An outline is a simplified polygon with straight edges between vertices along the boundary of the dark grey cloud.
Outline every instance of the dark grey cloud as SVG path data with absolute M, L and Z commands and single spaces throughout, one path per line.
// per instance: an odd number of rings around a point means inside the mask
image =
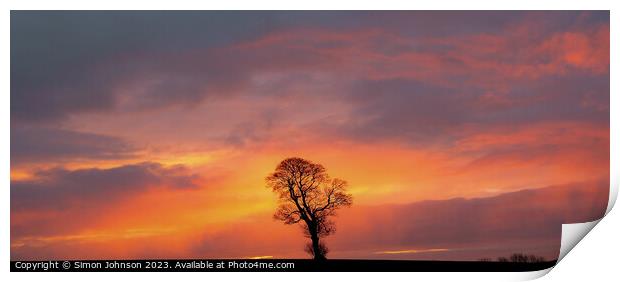
M 504 124 L 519 125 L 537 122 L 552 121 L 576 121 L 601 125 L 609 124 L 610 75 L 593 75 L 581 72 L 562 75 L 545 77 L 527 84 L 515 84 L 505 96 L 512 102 L 505 107 L 497 109 L 490 108 L 479 108 L 483 110 L 473 115 L 474 122 L 490 124 Z
M 246 42 L 274 32 L 299 28 L 313 28 L 335 30 L 345 33 L 362 28 L 380 28 L 413 38 L 431 36 L 454 36 L 478 33 L 500 33 L 506 28 L 530 18 L 542 21 L 537 30 L 545 30 L 544 34 L 568 28 L 579 23 L 593 24 L 608 21 L 609 12 L 590 12 L 586 13 L 563 11 L 539 13 L 525 12 L 499 12 L 495 11 L 443 12 L 413 11 L 406 12 L 326 11 L 167 11 L 12 11 L 11 16 L 11 112 L 12 122 L 29 121 L 58 121 L 76 113 L 111 110 L 117 107 L 124 88 L 136 83 L 144 90 L 134 98 L 137 107 L 150 108 L 173 104 L 194 104 L 213 95 L 224 95 L 246 83 L 251 70 L 287 67 L 279 59 L 294 60 L 293 65 L 308 64 L 330 58 L 319 58 L 317 54 L 293 52 L 277 48 L 273 53 L 257 54 L 249 52 L 224 55 L 211 53 L 212 49 L 223 48 L 239 42 Z M 183 58 L 184 53 L 195 54 L 190 58 Z
M 191 174 L 184 166 L 165 167 L 160 164 L 147 162 L 105 169 L 89 169 L 67 170 L 63 168 L 38 171 L 33 179 L 11 181 L 11 212 L 34 211 L 69 211 L 76 209 L 93 208 L 126 197 L 138 194 L 154 187 L 181 188 L 196 188 L 197 175 Z
M 223 89 L 210 87 L 214 84 L 233 86 L 243 80 L 245 74 L 237 72 L 240 66 L 228 66 L 227 61 L 214 56 L 207 56 L 204 51 L 256 38 L 269 32 L 300 26 L 316 24 L 320 26 L 335 25 L 343 21 L 338 13 L 273 12 L 265 11 L 140 11 L 11 11 L 11 114 L 14 121 L 52 121 L 61 120 L 75 113 L 112 110 L 118 103 L 118 88 L 145 77 L 160 80 L 159 85 L 151 85 L 144 96 L 135 99 L 145 99 L 140 107 L 160 106 L 169 102 L 192 103 L 201 100 L 207 89 L 216 92 Z M 194 63 L 195 58 L 181 58 L 175 55 L 200 50 L 205 57 Z M 177 60 L 171 62 L 165 58 Z
M 244 38 L 251 38 L 265 32 L 277 20 L 264 13 L 230 12 L 125 12 L 82 11 L 78 12 L 60 11 L 12 11 L 11 16 L 11 110 L 13 120 L 56 120 L 64 118 L 73 113 L 109 110 L 115 106 L 118 98 L 115 94 L 116 87 L 142 67 L 137 57 L 149 54 L 173 53 L 195 48 L 209 48 Z
M 65 161 L 91 159 L 125 159 L 136 155 L 138 148 L 120 138 L 109 136 L 54 128 L 21 126 L 13 126 L 11 129 L 11 165 L 18 165 L 24 163 L 38 163 L 53 162 L 57 163 Z
M 341 132 L 347 132 L 357 139 L 372 140 L 390 138 L 405 139 L 415 143 L 424 143 L 437 140 L 439 136 L 450 137 L 454 136 L 445 136 L 446 132 L 454 129 L 467 122 L 471 117 L 472 94 L 462 93 L 454 93 L 454 90 L 417 81 L 398 79 L 394 80 L 385 80 L 363 81 L 357 84 L 350 94 L 350 99 L 355 106 L 350 118 L 356 126 L 337 129 Z
M 356 82 L 350 92 L 343 96 L 354 106 L 348 118 L 350 122 L 340 125 L 335 125 L 325 122 L 319 126 L 340 135 L 368 141 L 390 139 L 403 140 L 414 145 L 449 144 L 468 134 L 472 134 L 473 129 L 480 132 L 502 128 L 519 128 L 546 122 L 575 122 L 599 126 L 609 124 L 609 75 L 595 76 L 582 73 L 561 76 L 554 76 L 532 81 L 526 85 L 518 84 L 505 93 L 499 95 L 503 101 L 491 105 L 483 100 L 487 89 L 473 86 L 452 87 L 408 79 L 363 80 Z
M 44 252 L 57 245 L 48 246 L 36 244 L 38 238 L 52 237 L 67 234 L 75 234 L 97 225 L 99 220 L 117 209 L 119 203 L 146 193 L 153 189 L 195 189 L 200 188 L 198 182 L 199 176 L 190 172 L 186 167 L 180 165 L 176 166 L 165 167 L 160 164 L 147 162 L 105 169 L 86 169 L 70 170 L 59 168 L 41 171 L 37 172 L 34 178 L 26 180 L 11 181 L 10 193 L 11 203 L 11 219 L 18 219 L 11 222 L 11 235 L 13 242 L 28 241 L 34 245 L 16 249 L 14 255 L 19 257 L 21 252 L 29 253 L 30 249 L 34 254 Z M 70 247 L 75 245 L 67 246 L 60 242 L 63 247 Z
M 591 221 L 602 217 L 606 209 L 609 191 L 608 180 L 601 180 L 596 182 L 578 183 L 517 191 L 486 198 L 458 199 L 419 202 L 410 204 L 371 207 L 358 210 L 342 210 L 339 220 L 343 222 L 356 222 L 353 217 L 363 220 L 357 225 L 351 226 L 344 224 L 334 237 L 333 242 L 344 248 L 358 244 L 377 245 L 442 246 L 450 245 L 455 246 L 489 242 L 509 242 L 547 240 L 556 240 L 559 245 L 561 230 L 561 224 Z M 351 236 L 355 233 L 360 232 L 360 228 L 369 234 L 365 236 Z

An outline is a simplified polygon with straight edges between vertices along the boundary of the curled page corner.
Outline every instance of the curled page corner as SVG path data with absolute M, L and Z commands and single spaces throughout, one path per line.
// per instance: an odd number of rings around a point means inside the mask
M 600 222 L 602 218 L 597 220 L 583 223 L 565 224 L 562 225 L 562 233 L 561 240 L 560 253 L 557 262 L 559 263 L 588 233 Z
M 608 205 L 605 214 L 606 215 L 609 213 L 615 204 L 618 194 L 618 180 L 617 175 L 612 175 L 610 181 L 611 185 L 610 186 L 610 191 L 608 199 Z
M 609 195 L 608 200 L 608 205 L 605 214 L 600 219 L 588 222 L 581 223 L 565 224 L 562 225 L 562 230 L 560 252 L 556 265 L 595 227 L 600 221 L 601 221 L 603 217 L 607 215 L 611 210 L 615 204 L 618 192 L 618 184 L 616 176 L 612 176 Z
M 537 279 L 542 277 L 549 273 L 553 268 L 554 267 L 549 267 L 549 268 L 541 270 L 536 271 L 524 272 L 518 273 L 515 277 L 514 275 L 515 281 L 528 281 Z
M 562 224 L 562 230 L 560 252 L 559 256 L 557 260 L 556 265 L 589 233 L 600 221 L 602 218 L 597 220 L 589 222 L 582 223 L 566 224 Z M 521 281 L 532 280 L 540 278 L 544 276 L 550 272 L 555 266 L 553 266 L 546 269 L 536 271 L 520 273 L 515 278 Z

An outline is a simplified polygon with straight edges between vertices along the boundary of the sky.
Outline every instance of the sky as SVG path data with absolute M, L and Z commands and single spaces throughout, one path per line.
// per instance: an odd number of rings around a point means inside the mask
M 599 219 L 606 209 L 609 186 L 609 27 L 609 12 L 591 11 L 354 11 L 225 11 L 126 12 L 11 11 L 11 259 L 235 258 L 306 258 L 302 230 L 272 219 L 278 196 L 265 186 L 265 178 L 286 157 L 302 157 L 325 166 L 331 176 L 347 180 L 354 206 L 337 211 L 335 235 L 325 238 L 332 258 L 478 260 L 520 252 L 556 259 L 559 253 L 561 224 Z

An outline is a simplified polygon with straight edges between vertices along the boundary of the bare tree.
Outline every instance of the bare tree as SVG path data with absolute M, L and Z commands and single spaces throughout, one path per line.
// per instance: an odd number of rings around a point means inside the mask
M 301 158 L 286 158 L 276 168 L 266 179 L 267 186 L 273 190 L 279 197 L 279 205 L 273 217 L 287 224 L 293 224 L 302 223 L 305 235 L 311 239 L 311 243 L 307 245 L 305 250 L 316 260 L 324 260 L 328 249 L 320 239 L 335 232 L 335 225 L 330 219 L 338 208 L 352 205 L 352 196 L 346 192 L 347 182 L 338 178 L 331 179 L 323 166 Z
M 500 262 L 504 262 L 523 263 L 541 263 L 546 262 L 545 258 L 541 256 L 530 255 L 519 253 L 513 253 L 510 257 L 506 258 L 507 257 L 499 257 L 498 260 Z

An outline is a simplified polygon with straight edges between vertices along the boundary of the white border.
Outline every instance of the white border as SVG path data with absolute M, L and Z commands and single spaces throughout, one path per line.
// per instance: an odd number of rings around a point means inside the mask
M 510 1 L 495 1 L 473 0 L 463 1 L 455 0 L 433 1 L 381 1 L 363 0 L 331 1 L 325 0 L 303 1 L 278 1 L 274 0 L 248 1 L 227 0 L 214 2 L 206 1 L 201 2 L 181 0 L 170 1 L 156 0 L 142 2 L 117 0 L 99 1 L 78 1 L 57 0 L 53 1 L 3 1 L 2 26 L 2 38 L 10 39 L 10 9 L 39 10 L 49 9 L 56 10 L 100 9 L 115 10 L 180 10 L 189 9 L 236 10 L 244 9 L 265 10 L 305 9 L 326 10 L 350 9 L 369 10 L 411 9 L 420 10 L 497 10 L 508 9 L 541 10 L 611 10 L 611 59 L 614 63 L 616 42 L 620 36 L 618 30 L 617 1 L 601 1 L 553 0 L 540 1 L 532 0 Z M 495 281 L 533 279 L 546 274 L 549 270 L 525 273 L 436 273 L 316 273 L 309 275 L 298 273 L 204 273 L 99 273 L 95 275 L 83 273 L 9 273 L 9 249 L 10 242 L 9 221 L 9 203 L 10 170 L 8 160 L 10 156 L 10 139 L 6 135 L 1 139 L 3 160 L 0 164 L 0 177 L 4 183 L 2 190 L 0 216 L 3 220 L 0 248 L 0 252 L 5 259 L 5 263 L 0 263 L 3 281 L 13 281 L 10 278 L 41 281 L 58 280 L 67 281 L 75 281 L 87 279 L 91 281 L 108 281 L 112 279 L 147 279 L 155 281 L 167 281 L 171 279 L 202 279 L 206 278 L 219 280 L 230 279 L 285 281 L 292 279 L 311 280 L 324 279 L 331 280 L 370 279 L 374 280 L 383 279 L 415 278 L 427 280 L 450 281 L 458 280 Z M 607 213 L 611 210 L 616 198 L 618 186 L 618 158 L 620 154 L 617 145 L 620 135 L 618 119 L 618 98 L 611 94 L 611 162 L 610 167 L 612 188 Z M 0 46 L 3 52 L 2 60 L 3 66 L 1 80 L 5 90 L 0 101 L 4 108 L 0 115 L 0 130 L 5 133 L 10 132 L 10 87 L 9 83 L 10 65 L 10 45 L 5 41 Z M 611 81 L 619 81 L 613 63 L 611 69 Z M 610 93 L 616 93 L 617 86 L 612 83 Z M 580 271 L 577 267 L 569 269 L 563 268 L 567 271 Z M 590 266 L 598 262 L 585 259 L 581 262 L 591 261 Z M 610 261 L 616 257 L 611 255 L 607 257 Z M 602 246 L 613 242 L 603 242 Z
M 614 6 L 613 1 L 597 0 L 584 1 L 576 0 L 553 0 L 539 1 L 535 0 L 503 1 L 499 3 L 481 0 L 460 1 L 456 0 L 430 1 L 384 0 L 383 1 L 361 0 L 352 0 L 334 1 L 326 0 L 304 1 L 266 0 L 261 1 L 241 0 L 215 1 L 195 1 L 187 0 L 165 1 L 161 0 L 143 1 L 124 1 L 120 0 L 98 1 L 58 0 L 54 1 L 36 0 L 22 0 L 4 4 L 8 9 L 53 10 L 70 10 L 91 9 L 114 10 L 183 10 L 187 9 L 198 10 L 204 9 L 209 10 L 288 10 L 292 9 L 301 10 L 501 10 L 505 9 L 510 10 L 609 10 Z

